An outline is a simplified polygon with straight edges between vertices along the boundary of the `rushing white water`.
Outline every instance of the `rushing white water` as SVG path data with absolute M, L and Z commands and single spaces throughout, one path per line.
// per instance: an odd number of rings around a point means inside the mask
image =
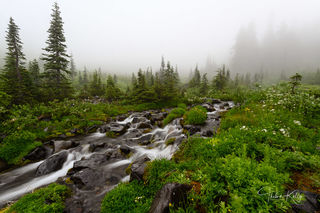
M 9 201 L 29 192 L 33 191 L 33 190 L 42 186 L 47 185 L 55 181 L 60 177 L 62 177 L 66 175 L 69 169 L 73 167 L 74 162 L 79 160 L 84 157 L 88 157 L 92 154 L 88 152 L 89 144 L 85 144 L 80 152 L 74 151 L 68 154 L 67 160 L 64 163 L 61 169 L 52 173 L 42 176 L 33 178 L 29 181 L 20 185 L 14 187 L 4 191 L 0 191 L 0 205 L 7 201 Z M 21 175 L 27 172 L 34 171 L 34 173 L 36 169 L 43 161 L 31 164 L 6 173 L 0 176 L 1 183 L 6 181 L 11 177 L 11 182 L 13 181 L 12 177 Z
M 133 119 L 136 117 L 142 118 L 142 122 L 151 122 L 138 113 L 134 113 L 122 121 L 117 121 L 118 124 L 125 125 L 129 125 L 130 127 L 124 135 L 114 139 L 107 138 L 105 133 L 96 132 L 84 137 L 80 139 L 81 148 L 79 147 L 69 149 L 67 159 L 60 170 L 53 172 L 49 174 L 37 177 L 35 176 L 36 170 L 43 161 L 36 162 L 13 170 L 0 175 L 0 207 L 10 201 L 17 199 L 22 195 L 32 191 L 37 188 L 54 182 L 61 177 L 65 177 L 70 169 L 73 168 L 75 162 L 84 159 L 88 159 L 93 153 L 88 151 L 91 143 L 99 142 L 99 144 L 110 144 L 111 148 L 108 146 L 104 147 L 94 153 L 97 153 L 102 154 L 119 150 L 121 144 L 125 143 L 133 153 L 128 159 L 114 158 L 110 162 L 108 161 L 98 168 L 113 174 L 113 172 L 122 171 L 118 177 L 120 182 L 128 182 L 131 176 L 122 174 L 125 167 L 142 156 L 147 156 L 152 160 L 164 158 L 171 159 L 173 155 L 178 149 L 178 144 L 174 143 L 169 145 L 165 143 L 169 138 L 185 137 L 182 127 L 180 125 L 180 120 L 176 119 L 169 124 L 162 128 L 157 127 L 148 133 L 141 134 L 141 130 L 136 128 L 139 123 L 132 123 Z M 213 115 L 234 106 L 234 102 L 228 102 L 229 106 L 225 107 L 220 104 L 213 104 L 216 111 L 207 113 Z M 145 145 L 138 145 L 139 140 L 143 137 L 151 138 L 152 143 Z M 116 184 L 106 186 L 99 194 L 110 190 L 118 184 Z M 127 139 L 130 139 L 131 143 L 126 143 Z

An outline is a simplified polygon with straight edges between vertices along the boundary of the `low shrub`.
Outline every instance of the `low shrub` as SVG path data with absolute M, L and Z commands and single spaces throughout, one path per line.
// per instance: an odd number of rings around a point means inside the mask
M 198 125 L 204 124 L 207 118 L 207 111 L 204 107 L 200 106 L 195 106 L 197 107 L 194 107 L 187 112 L 186 112 L 184 116 L 184 120 L 185 124 Z
M 6 137 L 3 141 L 0 146 L 0 158 L 4 160 L 9 164 L 17 164 L 21 162 L 22 158 L 35 148 L 42 145 L 41 141 L 40 143 L 35 141 L 36 137 L 34 134 L 28 131 L 22 131 L 20 132 L 16 132 L 13 134 Z
M 163 122 L 165 126 L 166 125 L 172 121 L 173 120 L 177 118 L 182 117 L 185 113 L 185 109 L 179 107 L 177 108 L 171 110 L 171 111 L 164 120 Z
M 26 195 L 21 198 L 14 204 L 9 208 L 8 213 L 20 212 L 29 213 L 58 213 L 63 212 L 65 207 L 64 202 L 66 198 L 70 195 L 70 190 L 67 186 L 54 183 L 44 188 L 39 189 L 32 193 Z

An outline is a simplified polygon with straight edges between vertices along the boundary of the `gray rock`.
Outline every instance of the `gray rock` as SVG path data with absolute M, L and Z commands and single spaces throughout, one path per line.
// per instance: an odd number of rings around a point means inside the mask
M 291 204 L 292 207 L 292 211 L 297 213 L 304 212 L 318 212 L 320 209 L 320 204 L 319 200 L 320 198 L 320 194 L 318 194 L 311 192 L 299 190 L 294 190 L 296 191 L 288 192 L 287 195 L 294 199 L 297 193 L 304 194 L 305 198 L 305 201 L 300 204 Z
M 72 141 L 68 140 L 69 141 L 54 141 L 54 149 L 56 153 L 60 151 L 65 149 L 69 149 L 75 147 L 79 145 L 79 142 Z
M 63 151 L 61 152 L 51 156 L 38 166 L 38 167 L 36 171 L 36 176 L 40 176 L 45 175 L 58 170 L 61 169 L 64 163 L 67 159 L 68 153 L 67 151 Z
M 143 155 L 132 163 L 130 170 L 131 170 L 130 178 L 130 182 L 134 180 L 142 181 L 146 166 L 146 162 L 150 161 L 150 158 L 145 155 Z
M 218 99 L 212 99 L 211 102 L 213 104 L 218 104 L 223 103 Z
M 108 124 L 106 124 L 100 127 L 100 132 L 103 133 L 108 132 L 112 132 L 118 135 L 121 135 L 125 133 L 127 129 L 127 125 L 123 125 L 115 122 L 111 122 Z
M 144 123 L 139 123 L 137 127 L 139 129 L 147 129 L 145 128 L 152 129 L 153 128 L 151 124 L 149 123 L 151 122 L 142 122 Z
M 138 139 L 137 140 L 140 145 L 146 145 L 150 144 L 153 137 L 153 135 L 151 134 L 146 134 L 142 136 Z
M 207 103 L 200 105 L 205 108 L 208 112 L 211 112 L 215 110 L 213 106 Z
M 50 147 L 46 146 L 41 146 L 34 149 L 34 150 L 30 152 L 27 156 L 24 157 L 24 160 L 29 159 L 27 160 L 36 161 L 42 160 L 48 157 L 52 154 L 53 150 Z
M 1 172 L 9 168 L 9 166 L 5 161 L 0 159 L 0 172 Z M 0 182 L 1 184 L 1 180 Z
M 189 125 L 185 125 L 183 128 L 188 131 L 190 135 L 194 135 L 196 133 L 201 131 L 201 127 L 199 126 Z
M 85 190 L 91 190 L 95 188 L 103 185 L 105 181 L 105 177 L 102 171 L 96 170 L 90 168 L 86 168 L 72 175 L 70 179 L 72 180 L 77 187 L 77 188 Z
M 187 192 L 193 188 L 189 185 L 176 183 L 168 183 L 163 186 L 161 190 L 158 191 L 152 203 L 149 213 L 168 213 L 169 211 L 169 203 L 173 204 L 176 207 L 184 207 L 184 201 L 188 200 L 187 199 Z

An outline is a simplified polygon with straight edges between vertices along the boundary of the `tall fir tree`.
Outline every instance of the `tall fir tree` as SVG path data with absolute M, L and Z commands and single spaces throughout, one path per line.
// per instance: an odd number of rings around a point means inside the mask
M 76 67 L 73 57 L 72 53 L 70 56 L 70 73 L 73 80 L 74 80 L 77 75 Z
M 12 104 L 22 104 L 31 101 L 31 90 L 30 90 L 32 83 L 29 74 L 24 66 L 25 62 L 25 57 L 22 51 L 22 42 L 19 35 L 19 27 L 15 23 L 12 17 L 11 17 L 8 25 L 8 29 L 6 38 L 7 46 L 7 53 L 6 53 L 4 69 L 2 75 L 3 85 L 3 91 L 12 97 Z
M 43 75 L 45 80 L 45 89 L 47 93 L 48 100 L 68 98 L 72 95 L 72 89 L 71 84 L 69 78 L 71 74 L 70 70 L 68 70 L 69 56 L 66 52 L 65 35 L 64 37 L 63 23 L 60 10 L 58 4 L 54 3 L 51 16 L 52 18 L 48 32 L 49 34 L 47 42 L 46 40 L 47 47 L 43 49 L 46 51 L 43 54 L 42 60 L 45 62 L 44 67 L 44 71 Z
M 207 73 L 206 73 L 204 74 L 203 74 L 200 87 L 200 94 L 204 96 L 207 95 L 209 88 L 207 76 Z

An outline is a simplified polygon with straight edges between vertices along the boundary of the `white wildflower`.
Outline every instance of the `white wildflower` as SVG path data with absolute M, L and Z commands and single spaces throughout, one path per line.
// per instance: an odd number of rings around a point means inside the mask
M 301 122 L 297 120 L 292 121 L 295 122 L 293 123 L 300 126 L 301 124 Z

